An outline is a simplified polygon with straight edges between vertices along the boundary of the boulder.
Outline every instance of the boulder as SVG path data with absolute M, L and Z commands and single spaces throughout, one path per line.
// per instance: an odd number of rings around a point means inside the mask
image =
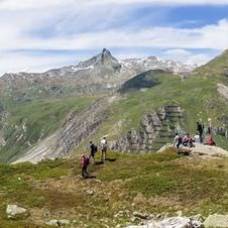
M 28 213 L 27 209 L 20 207 L 16 205 L 7 205 L 6 212 L 8 218 L 10 218 L 15 219 L 13 218 L 27 217 L 28 215 Z
M 228 226 L 228 215 L 223 215 L 213 214 L 215 215 L 210 215 L 204 222 L 204 224 L 205 228 L 213 227 L 216 228 L 216 227 L 223 228 L 227 228 Z
M 191 150 L 191 154 L 194 155 L 206 156 L 213 157 L 228 157 L 228 151 L 225 150 L 219 147 L 215 146 L 211 146 L 199 144 L 195 144 L 195 148 L 194 146 Z
M 185 147 L 181 147 L 177 150 L 178 154 L 186 155 L 199 156 L 205 157 L 208 158 L 218 157 L 218 158 L 228 157 L 228 151 L 216 146 L 211 146 L 202 144 L 198 144 L 196 143 L 193 148 Z M 175 149 L 172 144 L 166 144 L 157 152 L 162 153 L 163 153 L 170 149 Z

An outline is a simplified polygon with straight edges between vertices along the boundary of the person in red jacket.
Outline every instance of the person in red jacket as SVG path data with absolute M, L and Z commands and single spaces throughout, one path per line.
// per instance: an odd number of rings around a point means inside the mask
M 206 145 L 215 146 L 216 144 L 212 137 L 212 135 L 209 135 L 209 136 L 207 140 Z
M 84 155 L 82 155 L 81 160 L 82 173 L 82 177 L 85 179 L 90 177 L 88 170 L 88 167 L 90 162 L 90 158 L 88 156 Z

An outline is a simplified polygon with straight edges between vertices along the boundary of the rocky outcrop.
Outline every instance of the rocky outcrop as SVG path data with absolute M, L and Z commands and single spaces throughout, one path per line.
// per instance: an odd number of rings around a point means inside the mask
M 25 153 L 22 157 L 14 162 L 15 163 L 28 161 L 34 163 L 38 162 L 45 159 L 54 159 L 58 157 L 64 157 L 69 155 L 71 151 L 77 147 L 84 139 L 96 132 L 97 129 L 100 125 L 107 117 L 107 108 L 111 103 L 115 99 L 106 98 L 102 98 L 93 104 L 88 108 L 82 112 L 78 113 L 71 113 L 66 120 L 62 127 L 49 137 L 42 141 L 36 146 L 30 150 Z
M 219 83 L 218 85 L 217 83 L 217 89 L 220 95 L 221 95 L 226 99 L 228 99 L 228 87 L 223 84 Z
M 115 150 L 127 152 L 138 151 L 136 152 L 144 151 L 142 152 L 149 151 L 155 151 L 159 149 L 163 144 L 169 142 L 173 138 L 175 134 L 175 130 L 181 127 L 182 123 L 183 114 L 183 110 L 179 106 L 173 105 L 167 105 L 162 108 L 156 112 L 150 113 L 144 116 L 141 122 L 140 127 L 138 130 L 133 129 L 127 133 L 127 135 L 123 137 L 116 141 L 113 145 L 113 149 Z
M 228 151 L 216 146 L 211 146 L 195 143 L 193 148 L 185 147 L 180 147 L 178 151 L 177 152 L 181 154 L 184 154 L 194 156 L 200 156 L 206 158 L 216 158 L 214 157 L 221 158 L 228 157 Z M 170 149 L 175 149 L 172 144 L 167 144 L 161 148 L 158 152 L 158 153 L 162 153 L 165 152 Z

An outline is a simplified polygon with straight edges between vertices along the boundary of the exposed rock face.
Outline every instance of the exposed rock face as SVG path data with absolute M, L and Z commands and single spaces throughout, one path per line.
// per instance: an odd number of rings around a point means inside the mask
M 36 163 L 42 160 L 47 159 L 53 159 L 59 157 L 63 157 L 68 156 L 71 151 L 75 148 L 86 138 L 91 135 L 95 132 L 102 122 L 107 116 L 107 108 L 111 103 L 109 98 L 104 98 L 99 100 L 81 113 L 72 113 L 68 117 L 65 123 L 62 127 L 49 137 L 42 141 L 36 146 L 30 150 L 26 152 L 27 153 L 14 163 L 29 161 L 33 163 Z
M 217 83 L 217 89 L 220 94 L 225 98 L 228 99 L 228 87 L 224 85 L 219 83 L 218 85 Z
M 178 106 L 174 105 L 170 105 L 162 108 L 157 112 L 151 113 L 144 116 L 141 122 L 139 131 L 134 129 L 128 132 L 128 134 L 120 139 L 113 145 L 113 149 L 120 151 L 130 152 L 135 151 L 139 152 L 142 151 L 154 151 L 159 149 L 165 142 L 170 141 L 174 137 L 176 129 L 181 127 L 182 123 L 183 114 L 183 110 Z
M 0 147 L 3 146 L 5 146 L 6 142 L 4 136 L 4 130 L 6 123 L 6 119 L 8 114 L 5 110 L 2 104 L 0 102 Z
M 114 57 L 112 55 L 110 51 L 104 48 L 102 52 L 96 56 L 91 58 L 92 59 L 86 60 L 88 61 L 81 62 L 76 66 L 79 68 L 87 68 L 93 66 L 93 67 L 97 66 L 101 67 L 103 66 L 107 66 L 117 71 L 120 71 L 121 67 L 121 65 L 118 60 Z

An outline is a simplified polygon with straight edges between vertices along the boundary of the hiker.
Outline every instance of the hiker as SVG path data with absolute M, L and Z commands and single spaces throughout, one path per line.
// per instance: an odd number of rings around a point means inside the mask
M 90 158 L 86 155 L 82 155 L 81 160 L 82 173 L 82 177 L 85 179 L 90 177 L 89 173 L 88 172 L 88 167 L 90 162 Z
M 214 140 L 213 139 L 212 135 L 209 135 L 207 141 L 206 140 L 206 145 L 212 146 L 216 146 L 216 144 Z
M 178 149 L 182 143 L 182 137 L 177 133 L 176 132 L 174 139 L 174 143 L 173 143 L 176 148 Z
M 199 134 L 200 139 L 200 143 L 203 143 L 203 138 L 204 126 L 199 122 L 197 122 L 197 130 Z
M 106 155 L 108 147 L 108 145 L 106 137 L 103 137 L 100 143 L 101 145 L 101 152 L 102 152 L 101 156 L 101 160 L 103 163 L 106 159 Z
M 191 134 L 186 134 L 183 138 L 182 142 L 185 147 L 193 147 L 193 140 L 190 135 Z
M 92 157 L 95 164 L 95 155 L 97 151 L 97 147 L 91 140 L 90 143 L 90 157 L 89 155 L 90 160 Z

